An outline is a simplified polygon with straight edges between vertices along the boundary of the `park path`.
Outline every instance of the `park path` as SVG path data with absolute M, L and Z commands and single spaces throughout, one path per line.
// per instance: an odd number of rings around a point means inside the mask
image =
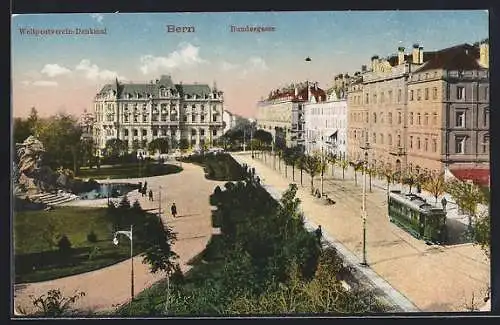
M 205 179 L 203 169 L 197 165 L 182 163 L 183 171 L 176 174 L 137 179 L 113 180 L 107 182 L 129 182 L 134 183 L 147 181 L 148 189 L 154 190 L 154 201 L 152 202 L 139 194 L 137 190 L 129 193 L 128 196 L 132 204 L 137 197 L 143 209 L 157 213 L 159 204 L 158 196 L 161 185 L 162 221 L 168 223 L 177 234 L 177 241 L 174 245 L 174 250 L 179 256 L 179 263 L 183 272 L 187 271 L 190 267 L 187 263 L 205 248 L 212 233 L 211 212 L 212 208 L 209 203 L 209 196 L 216 186 L 225 183 Z M 30 295 L 40 296 L 51 289 L 60 289 L 65 296 L 71 295 L 77 290 L 87 294 L 75 304 L 75 308 L 86 311 L 100 312 L 113 311 L 113 306 L 122 304 L 130 300 L 130 275 L 131 263 L 129 259 L 115 265 L 94 271 L 44 282 L 25 284 L 19 284 L 15 286 L 14 300 L 15 307 L 19 306 L 28 311 L 32 310 Z M 134 273 L 135 295 L 165 277 L 163 273 L 151 274 L 148 265 L 142 264 L 142 257 L 134 257 Z M 75 201 L 67 205 L 85 205 L 106 206 L 106 200 L 88 200 L 84 201 Z M 170 206 L 173 202 L 177 203 L 178 217 L 174 220 L 170 215 Z M 119 243 L 127 246 L 127 238 Z
M 367 260 L 371 269 L 412 302 L 421 310 L 429 312 L 448 311 L 463 311 L 471 302 L 472 294 L 479 308 L 482 304 L 490 281 L 490 262 L 479 247 L 469 244 L 449 246 L 429 246 L 413 237 L 406 232 L 389 222 L 387 215 L 386 194 L 385 190 L 374 187 L 372 192 L 367 194 Z M 336 239 L 361 260 L 362 253 L 361 178 L 358 174 L 358 187 L 346 173 L 346 179 L 342 181 L 342 171 L 338 167 L 335 177 L 330 176 L 325 177 L 324 192 L 337 202 L 332 206 L 324 205 L 310 194 L 310 177 L 303 173 L 303 186 L 300 185 L 300 171 L 295 170 L 295 182 L 300 186 L 296 196 L 301 199 L 301 208 L 309 220 L 322 226 L 324 232 Z M 274 170 L 271 158 L 267 157 L 266 162 L 259 158 L 252 159 L 248 153 L 238 153 L 233 156 L 240 162 L 255 168 L 257 173 L 264 183 L 283 193 L 292 181 L 292 170 L 289 166 L 286 179 L 282 163 L 280 172 L 278 162 Z M 314 187 L 320 187 L 319 179 L 314 178 Z

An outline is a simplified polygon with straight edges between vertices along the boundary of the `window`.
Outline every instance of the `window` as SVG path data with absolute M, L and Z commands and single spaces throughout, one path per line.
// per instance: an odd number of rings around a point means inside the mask
M 380 102 L 383 103 L 384 103 L 384 99 L 385 101 L 384 96 L 384 92 L 381 92 L 380 97 Z
M 392 124 L 392 114 L 390 111 L 388 114 L 388 123 L 391 124 Z
M 373 116 L 372 120 L 373 118 L 373 123 L 376 123 L 377 122 L 377 118 L 376 113 L 373 113 L 372 117 Z
M 427 113 L 425 113 L 424 121 L 424 125 L 428 125 L 429 123 L 429 114 Z
M 429 139 L 425 138 L 424 143 L 424 150 L 427 151 L 428 151 L 428 140 Z
M 193 104 L 192 107 L 192 109 L 195 109 L 196 107 L 197 106 Z
M 421 114 L 419 113 L 417 113 L 417 125 L 421 125 Z
M 212 134 L 213 136 L 217 136 L 217 131 L 215 128 L 213 131 L 212 129 Z
M 457 127 L 465 127 L 465 112 L 456 112 L 456 116 L 455 125 Z
M 388 90 L 388 95 L 389 103 L 392 103 L 393 99 L 393 97 L 392 99 L 393 93 L 391 89 L 389 92 Z
M 373 94 L 373 103 L 376 104 L 377 102 L 377 94 Z
M 355 129 L 353 132 L 353 136 L 355 140 L 357 137 L 357 133 Z
M 205 115 L 204 114 L 200 116 L 200 121 L 203 122 L 205 121 Z
M 383 112 L 380 112 L 379 115 L 379 119 L 381 124 L 385 123 L 384 122 L 384 117 Z
M 436 100 L 438 97 L 438 92 L 437 87 L 434 87 L 432 91 L 433 95 L 433 99 Z
M 392 146 L 392 135 L 390 134 L 388 134 L 388 145 Z
M 211 117 L 213 118 L 213 122 L 216 122 L 217 121 L 217 117 L 218 116 L 214 115 Z
M 200 135 L 203 136 L 205 135 L 205 130 L 203 129 L 200 130 Z
M 425 88 L 424 93 L 424 99 L 427 100 L 429 99 L 429 89 L 427 88 Z
M 196 115 L 194 114 L 192 114 L 191 118 L 192 116 L 192 122 L 195 122 L 196 118 Z
M 484 99 L 487 100 L 488 100 L 489 96 L 489 87 L 485 87 L 484 90 Z
M 421 148 L 421 144 L 420 139 L 421 138 L 417 137 L 417 149 L 420 150 Z
M 455 139 L 455 153 L 465 154 L 465 145 L 466 137 L 464 136 L 456 136 Z
M 410 92 L 410 101 L 413 101 L 414 96 L 414 92 L 412 89 Z
M 153 129 L 153 136 L 157 136 L 158 134 L 158 130 L 157 129 Z
M 401 124 L 402 122 L 402 113 L 400 112 L 398 112 L 398 124 Z
M 437 125 L 437 120 L 438 114 L 436 113 L 433 114 L 433 119 L 432 123 L 433 125 Z
M 142 134 L 143 136 L 147 136 L 147 130 L 143 129 L 145 130 L 142 130 Z
M 413 115 L 414 117 L 413 112 L 410 112 L 410 116 L 409 121 L 410 119 L 410 125 L 413 125 Z
M 401 102 L 402 96 L 402 90 L 400 89 L 398 89 L 398 97 L 397 99 L 398 103 Z
M 435 152 L 437 151 L 437 139 L 432 139 L 432 151 Z
M 483 138 L 483 143 L 481 144 L 482 146 L 482 151 L 483 153 L 487 153 L 488 152 L 489 140 L 489 135 L 484 135 Z
M 368 123 L 369 121 L 369 116 L 368 112 L 366 113 L 365 114 L 365 122 Z
M 384 144 L 384 136 L 381 132 L 380 137 L 380 143 L 383 144 Z
M 460 99 L 465 99 L 465 88 L 462 86 L 457 86 L 457 99 L 462 100 Z
M 489 125 L 489 108 L 484 108 L 483 111 L 483 126 L 486 127 Z
M 372 142 L 375 143 L 376 143 L 376 135 L 375 131 L 372 135 Z
M 192 129 L 191 131 L 191 135 L 194 136 L 196 135 L 196 129 Z
M 186 116 L 188 115 L 183 115 L 183 121 L 186 122 L 187 122 L 188 117 Z
M 420 101 L 421 99 L 421 89 L 418 89 L 417 92 L 417 100 Z
M 128 136 L 129 135 L 129 131 L 130 130 L 126 129 L 124 131 L 124 136 Z
M 412 148 L 413 148 L 413 136 L 410 136 L 409 147 Z
M 133 135 L 136 136 L 138 136 L 138 130 L 136 129 L 133 130 Z
M 397 137 L 397 146 L 400 147 L 401 147 L 401 135 L 398 134 Z
M 365 104 L 368 104 L 369 102 L 369 94 L 367 94 L 369 93 L 365 94 Z

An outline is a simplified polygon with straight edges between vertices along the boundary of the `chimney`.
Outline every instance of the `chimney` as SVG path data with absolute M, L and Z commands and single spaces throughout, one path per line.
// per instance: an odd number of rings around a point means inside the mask
M 378 55 L 374 55 L 373 57 L 372 55 L 371 62 L 371 70 L 374 71 L 376 66 L 377 65 L 379 60 L 379 56 Z
M 398 65 L 400 65 L 404 63 L 405 60 L 404 56 L 405 58 L 404 52 L 405 48 L 403 47 L 398 47 Z
M 367 66 L 366 65 L 362 65 L 361 68 L 361 73 L 365 73 L 367 70 Z
M 419 63 L 422 64 L 423 64 L 424 60 L 423 58 L 423 54 L 424 52 L 423 47 L 419 47 Z
M 415 44 L 413 45 L 412 56 L 412 63 L 417 64 L 419 63 L 419 44 Z
M 489 45 L 487 41 L 485 41 L 480 44 L 480 57 L 479 62 L 483 67 L 488 68 L 489 68 Z

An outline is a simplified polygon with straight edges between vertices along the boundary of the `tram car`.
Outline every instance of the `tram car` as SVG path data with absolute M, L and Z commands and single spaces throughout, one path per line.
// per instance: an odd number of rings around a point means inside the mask
M 421 197 L 415 194 L 404 194 L 399 191 L 390 191 L 388 201 L 388 212 L 389 220 L 412 235 L 416 238 L 435 244 L 443 244 L 446 240 L 446 213 L 441 207 L 437 207 L 427 202 Z

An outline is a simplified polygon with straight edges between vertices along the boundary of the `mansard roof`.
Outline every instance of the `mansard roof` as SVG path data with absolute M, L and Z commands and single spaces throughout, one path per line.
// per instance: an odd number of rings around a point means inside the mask
M 120 98 L 129 94 L 134 97 L 138 94 L 144 98 L 150 95 L 153 98 L 157 97 L 161 88 L 171 89 L 174 93 L 178 93 L 182 96 L 187 95 L 192 96 L 194 95 L 202 97 L 211 93 L 212 89 L 206 84 L 174 84 L 172 81 L 171 76 L 166 75 L 162 75 L 161 78 L 154 82 L 146 83 L 122 83 L 117 80 L 112 83 L 104 85 L 99 93 L 103 94 L 111 90 Z
M 476 70 L 483 69 L 478 61 L 479 55 L 479 49 L 476 47 L 466 43 L 434 52 L 424 64 L 424 65 L 414 72 L 419 72 L 432 69 L 457 70 Z

